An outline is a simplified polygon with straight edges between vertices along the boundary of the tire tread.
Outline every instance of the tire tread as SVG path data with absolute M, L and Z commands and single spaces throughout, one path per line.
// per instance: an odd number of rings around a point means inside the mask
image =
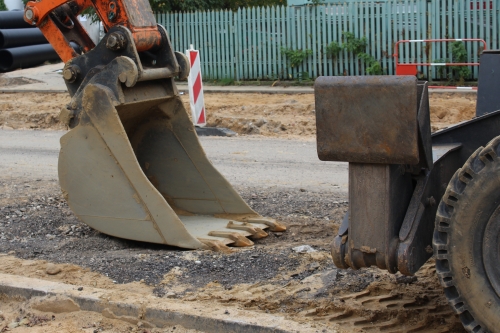
M 453 223 L 452 218 L 453 210 L 460 205 L 461 199 L 469 184 L 475 180 L 485 170 L 495 162 L 499 162 L 500 137 L 496 137 L 487 144 L 486 147 L 480 147 L 471 155 L 462 168 L 458 169 L 450 181 L 443 197 L 438 207 L 435 229 L 433 237 L 433 247 L 436 260 L 436 271 L 440 282 L 443 287 L 449 303 L 454 311 L 458 314 L 461 321 L 467 331 L 476 333 L 483 332 L 487 332 L 482 324 L 472 314 L 465 298 L 461 295 L 460 291 L 455 285 L 453 279 L 454 273 L 449 263 L 449 251 L 450 247 L 448 234 Z

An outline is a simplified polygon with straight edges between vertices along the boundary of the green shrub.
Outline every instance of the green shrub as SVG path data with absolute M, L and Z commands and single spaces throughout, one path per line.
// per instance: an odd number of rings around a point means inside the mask
M 346 51 L 358 57 L 366 66 L 366 73 L 370 75 L 380 75 L 384 74 L 384 71 L 379 61 L 378 61 L 372 56 L 366 53 L 365 53 L 368 42 L 366 37 L 356 38 L 354 34 L 349 32 L 342 32 L 342 38 L 343 42 L 340 46 L 335 40 L 326 46 L 326 51 L 327 55 L 333 59 L 335 59 L 341 51 Z
M 4 0 L 0 0 L 0 11 L 7 11 L 8 9 L 5 4 Z
M 285 55 L 292 68 L 297 67 L 301 64 L 303 63 L 303 61 L 313 54 L 313 51 L 309 49 L 303 50 L 302 49 L 296 50 L 281 47 L 281 53 Z

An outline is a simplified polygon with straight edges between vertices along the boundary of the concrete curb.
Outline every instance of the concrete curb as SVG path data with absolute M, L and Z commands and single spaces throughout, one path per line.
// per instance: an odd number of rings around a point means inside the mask
M 128 321 L 132 319 L 153 325 L 160 328 L 166 325 L 181 325 L 186 328 L 212 333 L 228 332 L 243 333 L 275 333 L 316 332 L 312 327 L 287 320 L 281 317 L 263 313 L 254 313 L 253 317 L 244 314 L 252 314 L 251 310 L 239 310 L 231 309 L 231 318 L 221 318 L 223 314 L 210 316 L 202 314 L 194 314 L 193 306 L 197 304 L 201 307 L 207 306 L 194 302 L 188 302 L 158 299 L 154 302 L 149 302 L 145 305 L 112 301 L 108 300 L 113 297 L 115 291 L 86 287 L 81 292 L 77 290 L 78 286 L 43 280 L 5 274 L 0 274 L 0 293 L 10 297 L 21 298 L 28 300 L 34 297 L 55 296 L 71 298 L 83 311 L 89 311 L 101 313 L 108 318 L 120 319 Z

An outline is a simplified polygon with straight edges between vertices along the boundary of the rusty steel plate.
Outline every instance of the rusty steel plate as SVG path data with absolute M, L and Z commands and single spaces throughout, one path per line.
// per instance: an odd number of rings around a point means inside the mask
M 342 77 L 319 77 L 314 84 L 317 134 L 317 148 L 319 159 L 326 161 L 344 161 L 356 163 L 413 164 L 419 163 L 417 112 L 417 79 L 412 76 L 346 76 Z

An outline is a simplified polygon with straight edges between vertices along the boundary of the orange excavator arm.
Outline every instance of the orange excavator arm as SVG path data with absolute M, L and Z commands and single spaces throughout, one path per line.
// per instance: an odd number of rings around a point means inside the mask
M 24 17 L 27 22 L 38 27 L 61 58 L 65 63 L 63 74 L 70 95 L 75 94 L 79 89 L 83 89 L 90 79 L 103 68 L 119 57 L 125 57 L 132 61 L 137 69 L 137 81 L 143 81 L 165 79 L 171 79 L 176 76 L 186 78 L 189 71 L 189 63 L 184 54 L 173 51 L 167 32 L 164 27 L 157 24 L 148 0 L 43 0 L 41 1 L 29 1 L 25 7 Z M 95 45 L 85 29 L 76 17 L 88 8 L 93 8 L 102 22 L 106 34 L 99 44 Z M 80 47 L 81 54 L 73 48 L 75 43 Z M 129 85 L 136 84 L 129 81 Z
M 28 23 L 38 26 L 64 62 L 78 56 L 69 43 L 74 42 L 78 44 L 85 53 L 96 47 L 88 34 L 78 21 L 77 17 L 81 12 L 90 7 L 94 8 L 106 31 L 117 25 L 127 27 L 131 31 L 137 52 L 146 51 L 160 46 L 162 39 L 148 1 L 142 0 L 112 0 L 108 1 L 76 0 L 71 1 L 65 0 L 46 0 L 36 2 L 32 1 L 28 2 L 25 8 L 25 19 Z

